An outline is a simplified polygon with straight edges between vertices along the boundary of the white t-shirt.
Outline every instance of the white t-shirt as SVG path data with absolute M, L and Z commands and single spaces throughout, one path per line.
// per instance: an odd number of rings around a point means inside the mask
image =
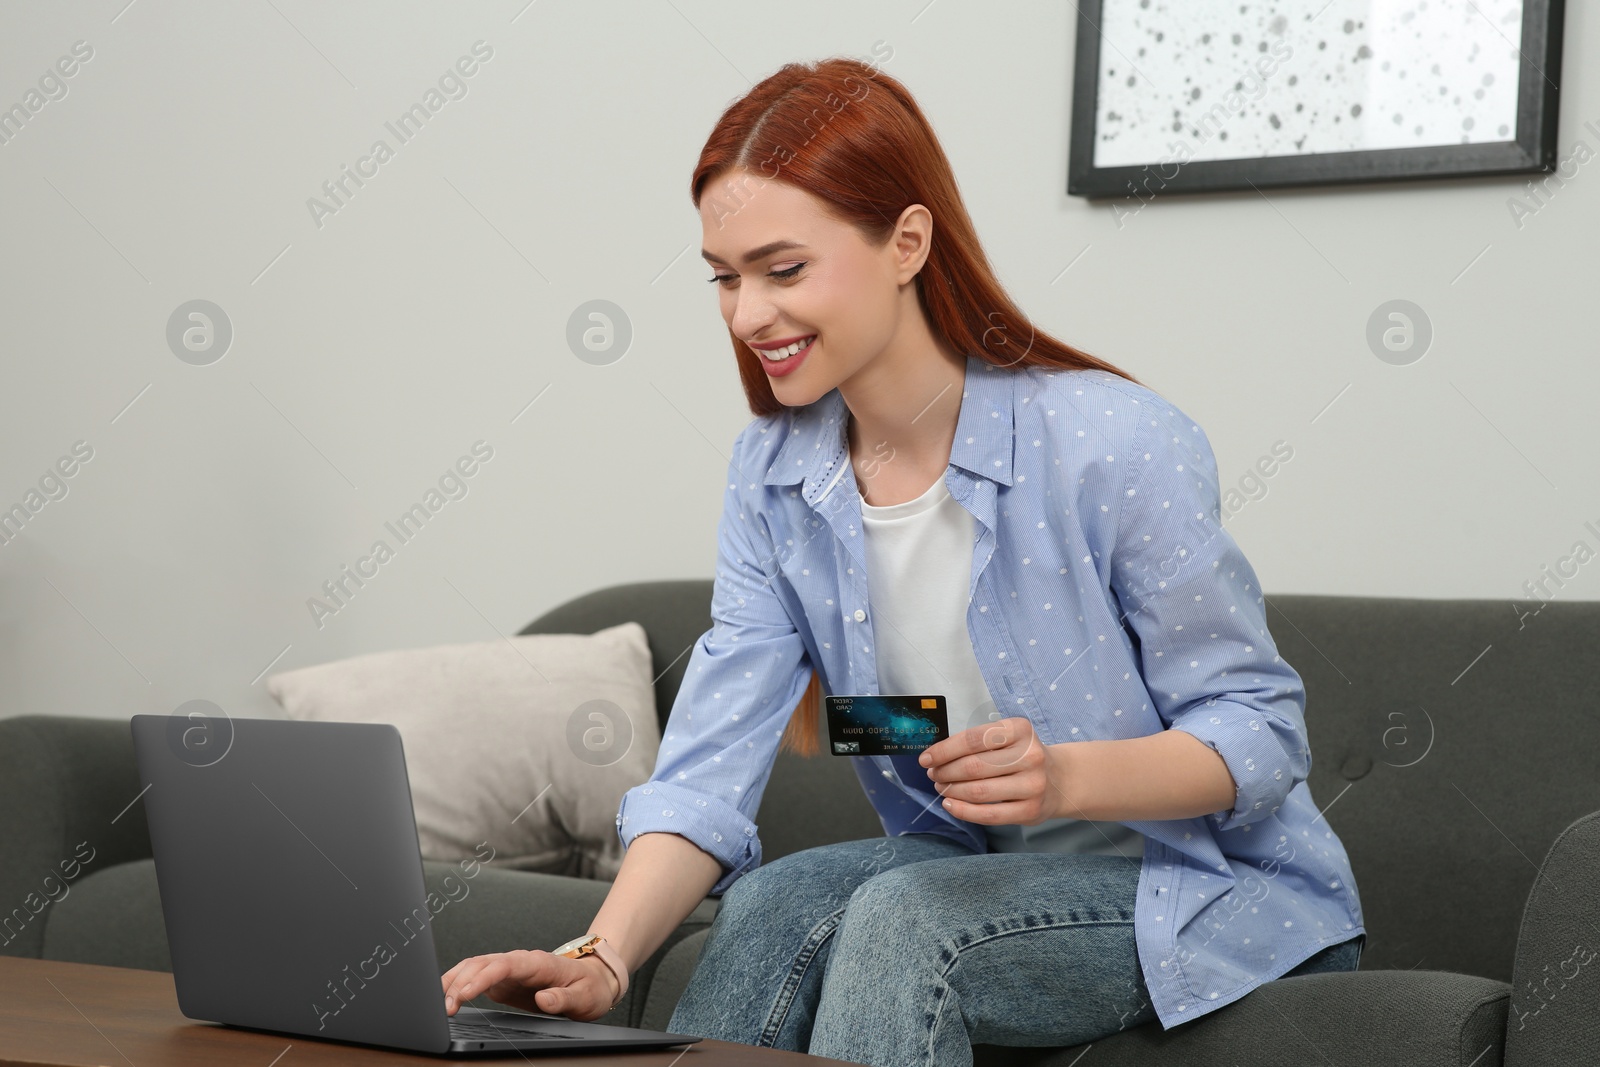
M 978 667 L 966 621 L 977 520 L 951 496 L 943 476 L 917 498 L 899 504 L 876 506 L 861 502 L 880 693 L 889 694 L 944 694 L 946 699 L 951 734 L 978 724 L 1010 716 L 1013 712 L 996 707 Z M 986 831 L 991 851 L 1099 853 L 1142 859 L 1144 836 L 1120 823 L 1059 818 L 1031 826 L 988 826 Z

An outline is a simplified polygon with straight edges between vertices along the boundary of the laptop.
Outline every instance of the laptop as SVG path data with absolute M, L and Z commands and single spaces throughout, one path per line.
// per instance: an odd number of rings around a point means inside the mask
M 462 1007 L 447 1015 L 431 920 L 447 907 L 467 908 L 470 895 L 434 893 L 430 909 L 400 733 L 390 724 L 139 714 L 130 719 L 180 1011 L 190 1019 L 301 1037 L 460 1057 L 616 1048 L 667 1048 L 701 1041 L 699 1037 L 572 1020 L 559 1015 Z

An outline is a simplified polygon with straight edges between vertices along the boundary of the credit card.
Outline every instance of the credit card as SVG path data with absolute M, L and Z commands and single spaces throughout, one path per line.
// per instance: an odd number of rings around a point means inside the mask
M 832 695 L 824 697 L 832 753 L 838 755 L 891 755 L 916 754 L 949 735 L 946 701 L 944 695 Z

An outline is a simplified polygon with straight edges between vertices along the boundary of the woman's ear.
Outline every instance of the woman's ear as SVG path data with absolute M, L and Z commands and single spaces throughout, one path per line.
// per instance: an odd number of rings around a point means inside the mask
M 902 212 L 896 223 L 891 243 L 894 253 L 898 284 L 903 285 L 919 274 L 931 251 L 931 240 L 933 229 L 933 221 L 931 213 L 923 204 L 911 204 Z

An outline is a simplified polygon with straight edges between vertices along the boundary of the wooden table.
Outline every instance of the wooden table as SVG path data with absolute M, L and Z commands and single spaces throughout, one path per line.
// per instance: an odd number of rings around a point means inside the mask
M 624 1064 L 634 1067 L 731 1067 L 748 1064 L 822 1067 L 844 1061 L 706 1039 L 682 1049 L 578 1053 L 571 1055 L 518 1054 L 478 1059 L 454 1059 L 262 1033 L 189 1020 L 179 1012 L 171 973 L 0 956 L 0 1067 L 43 1067 L 50 1064 L 83 1067 L 218 1067 L 235 1064 L 251 1067 L 316 1067 L 335 1064 L 377 1065 L 525 1063 L 595 1067 Z

